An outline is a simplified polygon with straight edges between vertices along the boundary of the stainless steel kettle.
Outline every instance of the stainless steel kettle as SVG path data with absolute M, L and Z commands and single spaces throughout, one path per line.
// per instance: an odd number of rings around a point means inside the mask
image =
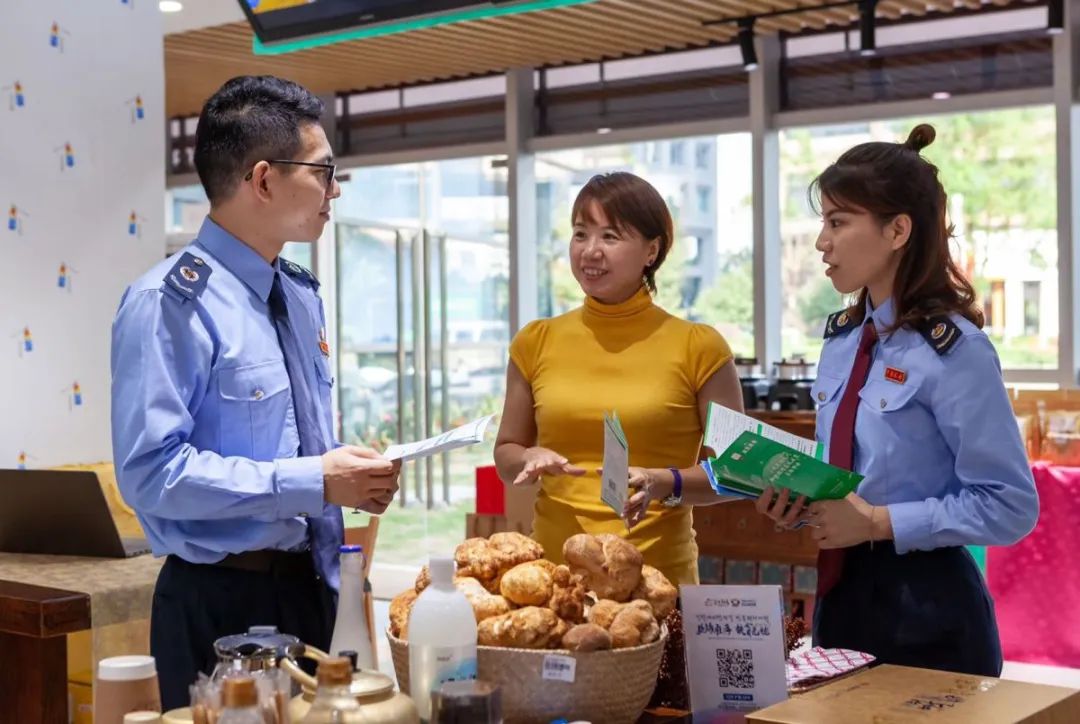
M 318 660 L 326 656 L 320 652 L 316 653 L 294 636 L 280 633 L 275 626 L 252 626 L 247 633 L 227 636 L 217 639 L 214 643 L 214 650 L 218 660 L 211 677 L 215 682 L 235 671 L 254 672 L 277 668 L 283 660 L 296 661 L 305 656 Z

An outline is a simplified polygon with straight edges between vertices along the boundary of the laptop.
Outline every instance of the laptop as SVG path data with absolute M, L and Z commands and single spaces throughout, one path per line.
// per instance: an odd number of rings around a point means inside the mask
M 126 558 L 152 552 L 145 538 L 123 539 L 119 534 L 96 474 L 91 471 L 18 470 L 0 469 L 0 551 L 22 553 L 68 555 L 114 558 Z

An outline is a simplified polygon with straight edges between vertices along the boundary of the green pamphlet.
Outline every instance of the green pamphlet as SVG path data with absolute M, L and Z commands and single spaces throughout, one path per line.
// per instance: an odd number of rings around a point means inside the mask
M 729 492 L 746 497 L 758 497 L 765 488 L 786 489 L 811 500 L 840 499 L 855 490 L 862 478 L 859 474 L 836 467 L 752 432 L 744 432 L 718 456 L 707 461 L 710 482 L 719 493 Z
M 604 454 L 603 458 L 601 500 L 608 505 L 621 517 L 629 497 L 628 474 L 629 465 L 628 456 L 628 443 L 617 414 L 614 410 L 610 415 L 604 413 Z
M 857 488 L 863 476 L 823 462 L 824 446 L 819 443 L 796 436 L 712 402 L 709 408 L 704 443 L 711 455 L 702 465 L 714 490 L 721 495 L 756 499 L 767 486 L 788 489 L 811 500 L 840 499 Z

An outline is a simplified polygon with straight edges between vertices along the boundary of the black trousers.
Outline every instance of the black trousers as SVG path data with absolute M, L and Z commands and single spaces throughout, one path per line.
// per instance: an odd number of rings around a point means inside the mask
M 878 662 L 997 677 L 1002 670 L 1002 653 L 992 600 L 975 562 L 964 548 L 954 547 L 898 555 L 891 543 L 875 543 L 872 551 L 868 543 L 847 549 L 842 576 L 838 584 L 818 602 L 814 613 L 813 644 L 828 648 L 847 648 L 873 654 Z
M 252 625 L 274 625 L 283 633 L 292 634 L 302 641 L 325 651 L 330 645 L 334 620 L 335 596 L 315 572 L 309 553 L 295 554 L 294 565 L 266 570 L 241 570 L 215 565 L 192 564 L 174 556 L 167 557 L 156 583 L 151 612 L 151 653 L 156 659 L 163 709 L 167 710 L 190 705 L 189 686 L 195 682 L 199 672 L 210 674 L 217 662 L 213 646 L 215 640 L 226 635 L 246 633 Z

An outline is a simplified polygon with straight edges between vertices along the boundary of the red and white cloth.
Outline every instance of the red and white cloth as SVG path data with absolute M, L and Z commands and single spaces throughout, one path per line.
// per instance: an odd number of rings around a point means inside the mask
M 805 690 L 828 682 L 836 678 L 844 676 L 869 666 L 875 659 L 873 655 L 845 649 L 826 649 L 819 647 L 814 647 L 809 650 L 793 654 L 787 661 L 786 670 L 787 686 L 789 690 Z

